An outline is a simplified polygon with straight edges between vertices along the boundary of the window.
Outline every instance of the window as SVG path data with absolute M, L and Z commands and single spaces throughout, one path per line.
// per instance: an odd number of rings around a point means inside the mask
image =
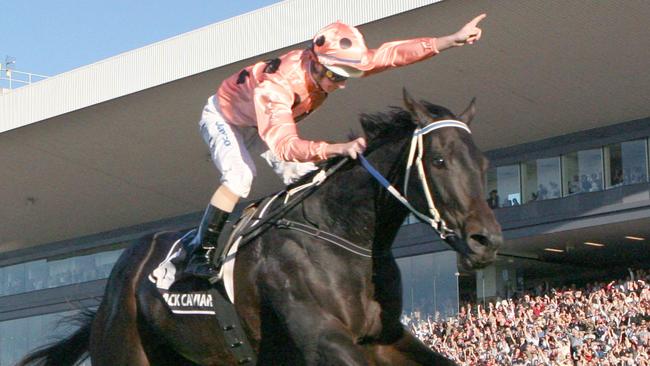
M 63 337 L 76 330 L 76 326 L 70 326 L 63 321 L 59 327 L 60 320 L 64 317 L 74 315 L 76 311 L 68 311 L 70 312 L 56 313 L 43 315 L 0 322 L 0 365 L 13 365 L 28 353 L 39 347 L 51 342 L 59 337 Z M 82 366 L 89 366 L 90 362 L 87 360 L 79 365 Z
M 560 160 L 558 156 L 552 158 L 538 159 L 522 164 L 523 185 L 522 190 L 523 198 L 524 202 L 543 200 L 561 197 L 561 187 Z
M 45 259 L 26 263 L 25 264 L 26 285 L 24 291 L 33 291 L 43 289 L 47 287 L 48 283 L 48 271 Z
M 622 143 L 614 144 L 605 147 L 605 182 L 607 188 L 612 188 L 624 185 L 640 183 L 647 181 L 647 163 L 646 140 L 635 140 Z
M 26 291 L 25 280 L 25 264 L 23 263 L 21 264 L 13 265 L 5 267 L 1 269 L 2 273 L 0 276 L 0 294 L 5 295 L 9 295 L 17 293 Z
M 458 308 L 458 293 L 457 262 L 456 254 L 453 250 L 416 256 L 396 259 L 401 273 L 403 292 L 403 308 L 405 317 L 414 320 L 441 317 L 445 318 L 456 315 Z
M 508 165 L 489 170 L 487 174 L 488 202 L 491 208 L 516 206 L 521 204 L 520 173 L 520 169 L 519 165 Z
M 570 195 L 579 193 L 599 191 L 603 189 L 603 163 L 602 148 L 585 150 L 567 154 L 562 157 L 563 173 L 564 180 L 563 185 L 563 190 L 565 195 Z
M 487 195 L 486 199 L 490 208 L 507 207 L 529 202 L 557 198 L 585 192 L 593 192 L 625 185 L 649 182 L 649 138 L 644 138 L 570 153 L 557 157 L 542 158 L 512 165 L 495 167 L 488 170 L 486 177 Z
M 18 264 L 0 268 L 0 296 L 10 295 L 43 289 L 57 287 L 100 279 L 107 278 L 123 249 L 114 250 L 87 255 L 49 261 L 45 259 Z

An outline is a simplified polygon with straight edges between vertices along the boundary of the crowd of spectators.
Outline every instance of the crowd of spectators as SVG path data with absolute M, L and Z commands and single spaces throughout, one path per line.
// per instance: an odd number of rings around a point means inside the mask
M 513 298 L 481 304 L 463 304 L 457 316 L 443 320 L 422 317 L 416 312 L 404 317 L 402 321 L 427 345 L 462 365 L 543 365 L 580 366 L 597 365 L 650 366 L 650 271 L 637 270 L 626 279 L 590 284 L 580 289 L 573 286 L 563 288 L 542 290 Z

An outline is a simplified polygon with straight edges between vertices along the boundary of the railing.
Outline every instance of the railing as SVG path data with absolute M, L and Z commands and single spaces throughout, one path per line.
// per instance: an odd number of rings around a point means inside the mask
M 11 69 L 6 68 L 4 65 L 0 65 L 0 88 L 9 90 L 17 88 L 21 86 L 32 84 L 32 83 L 46 79 L 48 76 L 18 71 Z

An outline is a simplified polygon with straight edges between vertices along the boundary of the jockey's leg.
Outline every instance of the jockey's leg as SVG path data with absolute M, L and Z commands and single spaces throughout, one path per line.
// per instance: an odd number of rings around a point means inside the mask
M 453 361 L 436 352 L 433 351 L 408 331 L 404 331 L 401 337 L 395 342 L 391 344 L 381 345 L 375 345 L 371 347 L 373 354 L 374 364 L 379 365 L 402 365 L 406 366 L 413 365 L 433 365 L 450 366 L 457 365 Z
M 186 267 L 186 272 L 195 276 L 210 279 L 218 275 L 218 269 L 213 265 L 215 252 L 220 235 L 229 216 L 239 199 L 239 197 L 230 191 L 227 187 L 222 185 L 217 189 L 205 211 L 195 237 L 191 246 L 190 259 Z
M 210 150 L 212 159 L 217 168 L 221 173 L 221 184 L 212 197 L 210 203 L 206 209 L 196 237 L 191 246 L 190 255 L 190 260 L 186 268 L 187 273 L 200 277 L 211 279 L 218 275 L 218 269 L 213 264 L 214 255 L 222 256 L 220 252 L 215 254 L 219 237 L 228 217 L 241 197 L 248 197 L 253 179 L 256 173 L 255 167 L 239 128 L 230 124 L 221 114 L 216 98 L 213 96 L 208 99 L 199 124 L 203 138 Z

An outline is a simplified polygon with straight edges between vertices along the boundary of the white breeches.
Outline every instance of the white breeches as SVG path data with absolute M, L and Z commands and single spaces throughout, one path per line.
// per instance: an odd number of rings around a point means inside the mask
M 310 162 L 303 163 L 280 161 L 259 137 L 255 129 L 235 126 L 230 124 L 221 113 L 216 96 L 211 96 L 204 107 L 199 125 L 202 136 L 210 150 L 212 160 L 221 174 L 221 184 L 225 185 L 229 190 L 243 199 L 249 195 L 253 179 L 256 175 L 256 168 L 249 152 L 251 148 L 262 151 L 267 150 L 259 156 L 266 160 L 273 169 L 282 179 L 286 185 L 294 182 L 304 175 L 316 169 L 315 164 Z

